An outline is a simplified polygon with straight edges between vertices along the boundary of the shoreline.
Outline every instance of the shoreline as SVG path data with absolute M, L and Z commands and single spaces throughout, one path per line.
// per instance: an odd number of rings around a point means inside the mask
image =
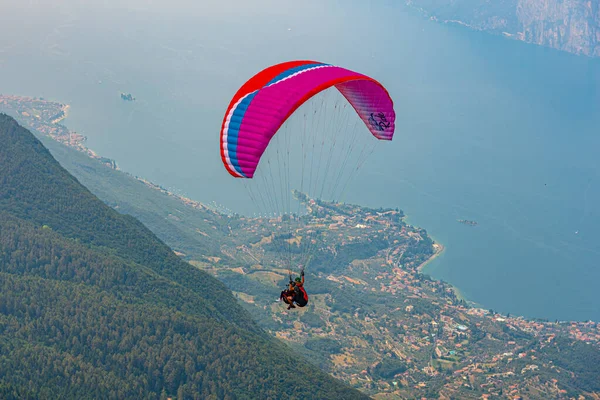
M 435 237 L 428 232 L 428 236 L 433 240 L 433 244 L 435 252 L 432 256 L 422 263 L 417 267 L 417 273 L 429 275 L 430 278 L 437 282 L 442 282 L 450 288 L 454 293 L 457 299 L 464 301 L 470 307 L 478 308 L 479 304 L 474 302 L 470 300 L 463 294 L 459 288 L 453 285 L 448 282 L 432 277 L 424 271 L 428 265 L 445 252 L 446 247 L 438 241 L 437 241 Z M 408 224 L 412 226 L 418 226 L 413 224 L 410 220 L 410 216 L 405 213 L 404 221 Z
M 52 125 L 58 124 L 67 118 L 68 118 L 69 113 L 70 105 L 66 104 L 61 107 L 62 114 L 63 115 L 58 118 L 54 120 L 50 121 L 50 124 L 54 124 Z
M 445 246 L 444 246 L 440 243 L 434 241 L 433 248 L 434 246 L 434 254 L 431 256 L 425 261 L 418 266 L 417 269 L 418 272 L 424 274 L 423 270 L 425 269 L 427 265 L 433 261 L 442 254 L 445 250 Z
M 428 259 L 419 265 L 417 268 L 418 273 L 422 274 L 426 274 L 425 269 L 428 265 L 440 256 L 446 249 L 446 247 L 440 243 L 434 240 L 433 246 L 435 251 L 433 255 Z M 434 280 L 438 282 L 442 282 L 449 286 L 454 293 L 457 299 L 461 300 L 469 304 L 469 306 L 474 306 L 475 303 L 471 302 L 461 291 L 459 288 L 445 281 L 431 277 Z

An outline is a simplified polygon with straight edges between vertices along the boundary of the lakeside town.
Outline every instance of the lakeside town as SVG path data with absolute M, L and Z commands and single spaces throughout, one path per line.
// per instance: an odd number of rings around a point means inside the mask
M 0 111 L 11 115 L 26 127 L 32 131 L 49 137 L 56 141 L 76 150 L 81 152 L 111 168 L 118 169 L 115 161 L 98 155 L 92 150 L 85 146 L 86 137 L 83 135 L 68 129 L 60 123 L 68 116 L 69 109 L 69 105 L 59 103 L 47 100 L 43 98 L 29 97 L 0 94 Z
M 287 228 L 282 218 L 262 219 L 241 219 L 232 233 L 236 246 L 224 246 L 224 251 L 234 258 L 246 262 L 245 266 L 228 269 L 217 264 L 206 268 L 236 289 L 236 293 L 257 319 L 270 319 L 278 324 L 265 323 L 275 336 L 300 349 L 324 348 L 333 353 L 325 363 L 332 374 L 380 398 L 411 398 L 416 392 L 428 399 L 439 392 L 441 398 L 487 398 L 504 394 L 510 398 L 567 398 L 573 389 L 568 382 L 569 369 L 546 354 L 558 352 L 565 339 L 600 348 L 600 322 L 540 321 L 502 314 L 469 305 L 449 284 L 433 280 L 421 273 L 421 266 L 444 249 L 432 240 L 424 230 L 404 223 L 402 210 L 384 209 L 375 210 L 353 205 L 329 203 L 300 196 L 307 205 L 310 217 L 304 224 L 289 223 Z M 277 236 L 282 235 L 287 242 L 301 245 L 303 238 L 316 239 L 310 232 L 323 228 L 318 238 L 318 253 L 342 252 L 356 244 L 363 250 L 345 265 L 309 265 L 308 288 L 318 279 L 318 288 L 327 287 L 326 293 L 313 295 L 312 309 L 288 311 L 272 300 L 272 292 L 286 281 L 286 269 L 277 264 Z M 263 292 L 255 287 L 256 282 L 268 288 Z M 379 240 L 386 245 L 374 246 Z M 321 255 L 320 260 L 333 260 Z M 231 272 L 243 277 L 230 277 Z M 250 247 L 245 243 L 252 238 Z M 233 283 L 245 280 L 245 284 Z
M 307 215 L 302 217 L 256 218 L 230 217 L 230 234 L 220 247 L 224 257 L 187 254 L 188 259 L 195 265 L 213 274 L 226 283 L 267 331 L 284 341 L 331 374 L 378 398 L 481 398 L 598 398 L 573 383 L 574 379 L 583 379 L 572 361 L 584 356 L 589 348 L 600 349 L 600 324 L 596 322 L 541 321 L 506 315 L 471 306 L 448 284 L 430 279 L 420 268 L 444 249 L 432 240 L 425 230 L 406 224 L 401 209 L 372 209 L 353 205 L 325 202 L 295 193 L 307 206 Z M 20 120 L 30 129 L 101 160 L 94 152 L 81 150 L 84 140 L 64 133 L 61 123 L 69 107 L 39 99 L 0 95 L 0 111 L 20 115 Z M 307 267 L 307 287 L 311 294 L 311 307 L 290 312 L 273 299 L 288 280 L 287 266 L 281 263 L 282 247 L 293 245 L 301 249 L 308 239 L 313 260 Z M 178 198 L 203 213 L 208 209 L 200 203 Z M 164 194 L 176 196 L 160 186 L 144 181 L 147 186 Z M 568 346 L 572 352 L 560 351 Z

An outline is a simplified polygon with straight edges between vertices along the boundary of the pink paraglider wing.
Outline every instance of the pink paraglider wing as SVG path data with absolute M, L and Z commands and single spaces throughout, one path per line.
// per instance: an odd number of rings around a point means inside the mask
M 225 167 L 232 176 L 243 178 L 252 178 L 260 160 L 271 139 L 290 115 L 300 106 L 314 95 L 333 86 L 337 88 L 353 107 L 373 135 L 380 140 L 392 140 L 395 128 L 395 114 L 392 101 L 386 89 L 377 81 L 364 75 L 339 67 L 312 61 L 292 61 L 267 68 L 256 75 L 240 88 L 230 103 L 223 121 L 221 133 L 221 154 Z

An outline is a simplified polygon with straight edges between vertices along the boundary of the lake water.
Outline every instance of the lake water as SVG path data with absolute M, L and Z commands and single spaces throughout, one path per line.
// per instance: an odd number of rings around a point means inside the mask
M 385 83 L 397 105 L 397 132 L 393 143 L 382 143 L 350 187 L 344 200 L 372 206 L 399 207 L 406 212 L 411 223 L 424 227 L 447 250 L 427 267 L 427 273 L 456 285 L 466 297 L 488 308 L 527 316 L 554 319 L 600 320 L 600 245 L 600 165 L 598 161 L 600 114 L 600 62 L 451 26 L 435 24 L 390 1 L 373 4 L 352 1 L 306 2 L 299 4 L 262 0 L 250 6 L 229 2 L 173 2 L 168 9 L 150 8 L 132 0 L 125 6 L 118 5 L 83 9 L 73 1 L 54 6 L 33 3 L 5 6 L 11 11 L 0 16 L 0 93 L 40 96 L 72 105 L 67 126 L 88 136 L 88 146 L 98 153 L 116 160 L 121 168 L 206 203 L 215 202 L 236 211 L 250 212 L 245 190 L 223 168 L 217 148 L 221 117 L 232 95 L 245 80 L 265 66 L 289 59 L 314 59 L 344 66 L 370 75 Z M 119 92 L 131 92 L 138 100 L 130 103 L 121 101 Z M 476 228 L 457 223 L 457 219 L 478 220 Z

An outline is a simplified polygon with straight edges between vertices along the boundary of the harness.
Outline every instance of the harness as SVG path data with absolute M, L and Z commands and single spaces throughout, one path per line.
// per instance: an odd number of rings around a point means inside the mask
M 302 294 L 302 298 L 303 297 L 305 301 L 308 301 L 308 295 L 305 290 L 303 286 L 294 286 L 299 289 L 299 290 Z

